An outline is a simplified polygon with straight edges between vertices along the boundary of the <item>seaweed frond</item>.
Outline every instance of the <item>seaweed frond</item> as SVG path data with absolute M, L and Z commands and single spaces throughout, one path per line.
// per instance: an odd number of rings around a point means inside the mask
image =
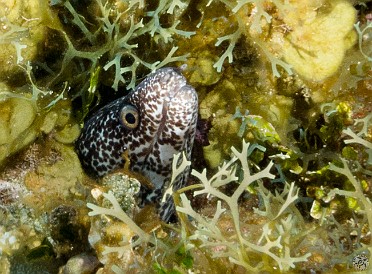
M 88 213 L 89 216 L 104 215 L 111 216 L 116 218 L 127 225 L 138 237 L 132 244 L 129 239 L 120 246 L 116 247 L 106 247 L 103 253 L 104 254 L 115 252 L 119 254 L 120 258 L 128 248 L 134 248 L 139 245 L 143 243 L 151 243 L 155 245 L 160 245 L 163 243 L 159 240 L 158 240 L 152 235 L 146 232 L 139 227 L 123 210 L 120 206 L 117 200 L 111 190 L 107 193 L 103 193 L 103 196 L 112 204 L 112 208 L 107 208 L 98 206 L 91 203 L 87 203 L 87 207 L 93 210 Z
M 11 44 L 15 47 L 16 51 L 17 59 L 16 63 L 19 64 L 23 61 L 23 58 L 21 54 L 22 49 L 24 49 L 28 46 L 21 43 L 22 38 L 27 37 L 29 34 L 29 29 L 15 24 L 13 24 L 6 18 L 8 17 L 3 17 L 1 18 L 0 19 L 0 25 L 1 29 L 5 32 L 1 33 L 0 34 L 0 44 Z
M 250 144 L 243 141 L 243 147 L 241 153 L 232 146 L 233 157 L 229 162 L 225 162 L 212 177 L 208 180 L 205 169 L 202 173 L 193 170 L 192 174 L 200 180 L 201 184 L 197 186 L 202 189 L 194 191 L 194 196 L 205 194 L 209 196 L 217 198 L 217 205 L 212 218 L 206 217 L 196 211 L 192 206 L 184 193 L 180 193 L 181 204 L 176 208 L 178 212 L 185 214 L 192 218 L 192 223 L 195 228 L 189 237 L 190 242 L 207 252 L 214 248 L 218 247 L 219 252 L 214 252 L 211 257 L 226 257 L 232 262 L 243 267 L 248 271 L 257 271 L 265 269 L 268 265 L 257 264 L 252 258 L 252 253 L 264 259 L 269 265 L 273 266 L 272 262 L 266 260 L 270 258 L 275 261 L 280 270 L 287 270 L 295 267 L 295 263 L 307 261 L 310 253 L 294 255 L 291 245 L 290 237 L 295 237 L 297 225 L 302 219 L 294 204 L 298 197 L 298 189 L 292 184 L 286 184 L 283 192 L 272 195 L 260 182 L 257 188 L 265 203 L 264 211 L 256 210 L 260 215 L 264 215 L 269 220 L 263 227 L 262 233 L 256 244 L 247 234 L 243 233 L 238 199 L 242 196 L 243 192 L 256 181 L 260 181 L 266 178 L 273 179 L 274 175 L 269 172 L 274 162 L 270 162 L 262 171 L 251 174 L 248 158 L 250 152 Z M 226 215 L 231 215 L 234 231 L 231 236 L 218 225 Z M 231 184 L 239 184 L 231 196 L 224 193 L 221 188 Z M 236 166 L 239 162 L 243 174 L 239 180 L 236 174 Z M 223 208 L 222 203 L 228 207 Z
M 215 44 L 216 47 L 220 46 L 223 42 L 228 41 L 228 47 L 213 66 L 218 72 L 222 72 L 223 63 L 227 58 L 229 63 L 233 63 L 233 51 L 238 41 L 242 38 L 243 34 L 263 53 L 271 64 L 272 72 L 275 77 L 281 77 L 281 73 L 279 72 L 278 67 L 282 67 L 289 76 L 293 74 L 292 66 L 276 56 L 269 47 L 266 38 L 261 37 L 263 33 L 262 22 L 262 17 L 267 24 L 271 24 L 272 16 L 267 11 L 265 7 L 265 1 L 257 0 L 239 0 L 235 2 L 218 0 L 223 3 L 224 3 L 227 9 L 231 11 L 231 15 L 237 23 L 236 30 L 232 33 L 218 38 Z M 282 16 L 290 7 L 287 0 L 283 2 L 275 0 L 270 1 L 277 9 Z M 243 20 L 243 18 L 239 13 L 241 9 L 250 9 L 249 22 Z M 249 24 L 249 29 L 254 33 L 259 35 L 247 35 L 245 30 L 247 24 Z M 217 0 L 211 0 L 206 4 L 208 5 Z

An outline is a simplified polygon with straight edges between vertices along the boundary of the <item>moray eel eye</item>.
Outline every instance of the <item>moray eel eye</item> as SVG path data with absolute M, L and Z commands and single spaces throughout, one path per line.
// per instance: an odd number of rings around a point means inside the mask
M 139 115 L 138 111 L 134 106 L 130 105 L 126 105 L 121 109 L 120 116 L 120 120 L 123 126 L 126 128 L 131 130 L 136 128 L 138 126 L 139 122 Z

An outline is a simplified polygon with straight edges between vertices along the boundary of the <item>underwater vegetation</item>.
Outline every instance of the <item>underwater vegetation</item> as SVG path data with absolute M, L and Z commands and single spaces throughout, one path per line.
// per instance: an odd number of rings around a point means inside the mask
M 0 273 L 9 273 L 258 273 L 337 272 L 371 270 L 369 265 L 356 265 L 357 258 L 372 261 L 372 191 L 372 51 L 372 1 L 342 0 L 172 0 L 82 0 L 0 1 Z M 102 105 L 126 94 L 151 72 L 165 66 L 182 66 L 184 74 L 199 96 L 200 130 L 190 162 L 180 153 L 173 158 L 172 182 L 187 169 L 192 170 L 187 186 L 173 193 L 171 182 L 165 191 L 175 202 L 179 222 L 167 225 L 160 220 L 155 205 L 139 206 L 140 179 L 124 167 L 99 179 L 90 177 L 82 168 L 74 147 L 84 121 Z

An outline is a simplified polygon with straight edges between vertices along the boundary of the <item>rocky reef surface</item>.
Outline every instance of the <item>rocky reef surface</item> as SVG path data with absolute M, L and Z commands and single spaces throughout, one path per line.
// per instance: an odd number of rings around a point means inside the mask
M 372 199 L 372 2 L 348 0 L 205 0 L 147 1 L 143 0 L 25 1 L 0 0 L 0 273 L 255 273 L 344 271 L 367 269 L 363 263 L 371 259 Z M 165 66 L 182 66 L 189 83 L 197 90 L 200 103 L 199 129 L 191 163 L 176 159 L 174 175 L 191 165 L 192 170 L 188 186 L 174 194 L 179 223 L 165 225 L 158 217 L 154 206 L 139 207 L 137 201 L 141 180 L 124 168 L 99 179 L 93 178 L 82 169 L 74 145 L 85 119 L 101 106 L 125 94 L 150 72 Z

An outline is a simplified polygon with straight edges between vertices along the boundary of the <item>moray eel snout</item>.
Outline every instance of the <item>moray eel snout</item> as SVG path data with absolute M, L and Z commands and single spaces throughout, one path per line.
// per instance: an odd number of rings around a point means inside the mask
M 151 74 L 126 96 L 120 98 L 102 108 L 87 121 L 76 144 L 77 150 L 83 165 L 88 171 L 97 176 L 103 176 L 113 169 L 124 166 L 123 152 L 127 150 L 131 163 L 131 169 L 147 177 L 155 186 L 154 192 L 148 194 L 148 200 L 157 200 L 163 191 L 163 185 L 170 180 L 173 155 L 182 151 L 186 152 L 186 157 L 190 159 L 196 129 L 198 110 L 198 99 L 194 88 L 187 84 L 185 77 L 175 68 L 162 68 Z M 174 211 L 173 205 L 168 205 L 171 201 L 167 201 L 165 205 L 161 206 L 161 217 L 166 221 Z M 189 170 L 185 170 L 184 174 L 178 177 L 174 185 L 174 190 L 182 187 L 186 182 Z

